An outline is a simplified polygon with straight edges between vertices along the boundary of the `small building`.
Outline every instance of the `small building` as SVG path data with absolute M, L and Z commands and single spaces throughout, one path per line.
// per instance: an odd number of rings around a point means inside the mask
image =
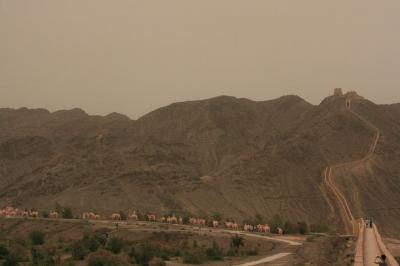
M 334 96 L 342 96 L 343 94 L 342 88 L 335 88 L 334 91 Z

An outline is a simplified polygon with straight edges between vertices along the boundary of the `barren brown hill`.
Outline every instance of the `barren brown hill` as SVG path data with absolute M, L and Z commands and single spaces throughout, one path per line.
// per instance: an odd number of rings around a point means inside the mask
M 12 205 L 20 207 L 52 208 L 55 202 L 72 207 L 76 211 L 91 210 L 106 214 L 120 210 L 137 209 L 161 214 L 171 212 L 179 213 L 188 212 L 194 215 L 209 215 L 219 212 L 224 218 L 241 219 L 254 218 L 256 213 L 267 219 L 278 213 L 293 221 L 305 220 L 310 223 L 328 223 L 341 228 L 336 204 L 323 182 L 322 173 L 327 165 L 360 159 L 368 152 L 373 134 L 367 126 L 345 109 L 345 96 L 330 96 L 316 107 L 295 96 L 286 96 L 275 100 L 259 102 L 223 96 L 206 100 L 178 103 L 156 110 L 135 121 L 116 113 L 104 117 L 87 115 L 84 111 L 77 109 L 52 113 L 42 109 L 0 109 L 0 205 Z M 353 108 L 380 128 L 383 136 L 378 145 L 377 154 L 366 163 L 337 175 L 338 186 L 343 189 L 357 217 L 372 215 L 386 233 L 399 235 L 400 225 L 394 222 L 400 218 L 400 176 L 399 153 L 400 139 L 400 105 L 377 105 L 366 100 L 353 101 Z

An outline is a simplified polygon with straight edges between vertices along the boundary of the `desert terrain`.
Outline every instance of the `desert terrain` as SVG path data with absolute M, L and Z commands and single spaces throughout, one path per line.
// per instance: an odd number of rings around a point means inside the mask
M 400 214 L 399 172 L 397 147 L 400 142 L 400 105 L 376 105 L 353 92 L 336 94 L 325 99 L 317 107 L 296 96 L 285 96 L 274 100 L 259 102 L 225 96 L 199 101 L 177 103 L 158 109 L 136 120 L 114 113 L 107 116 L 90 116 L 80 109 L 52 112 L 42 109 L 0 109 L 0 206 L 12 206 L 24 210 L 33 210 L 43 218 L 60 206 L 65 206 L 71 217 L 79 223 L 83 212 L 93 212 L 110 227 L 110 221 L 115 213 L 137 213 L 144 217 L 151 215 L 158 218 L 165 216 L 194 217 L 207 221 L 206 228 L 215 217 L 238 225 L 240 230 L 244 224 L 273 224 L 272 234 L 282 227 L 285 234 L 305 233 L 299 227 L 291 233 L 292 225 L 305 225 L 308 232 L 325 234 L 301 239 L 301 247 L 296 249 L 279 246 L 275 251 L 289 251 L 282 260 L 285 265 L 316 261 L 303 250 L 317 252 L 333 249 L 338 252 L 333 258 L 326 252 L 324 259 L 331 265 L 352 263 L 358 255 L 354 237 L 345 235 L 358 235 L 359 218 L 370 217 L 377 226 L 393 256 L 397 257 L 400 229 L 398 221 Z M 247 241 L 260 246 L 256 254 L 262 260 L 266 255 L 277 254 L 265 237 L 263 244 L 253 240 Z M 121 226 L 116 233 L 128 236 L 128 232 L 143 230 L 144 223 L 137 228 L 133 225 Z M 236 265 L 240 260 L 232 262 L 224 261 L 214 265 Z M 167 262 L 172 265 L 181 263 L 180 259 Z M 372 231 L 365 228 L 366 240 Z M 216 241 L 224 248 L 228 244 Z M 137 241 L 136 236 L 126 241 Z M 214 232 L 211 237 L 220 237 Z M 322 261 L 314 265 L 324 265 Z

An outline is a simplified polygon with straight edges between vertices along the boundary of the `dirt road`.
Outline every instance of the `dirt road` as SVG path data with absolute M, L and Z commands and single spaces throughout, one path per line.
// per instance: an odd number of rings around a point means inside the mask
M 253 233 L 223 229 L 204 227 L 199 227 L 187 225 L 169 224 L 170 230 L 174 228 L 178 231 L 183 229 L 198 233 L 202 232 L 213 235 L 225 234 L 246 236 L 247 237 L 286 244 L 286 246 L 297 246 L 302 245 L 302 241 L 298 237 L 284 236 L 270 236 Z M 143 221 L 137 222 L 117 221 L 103 220 L 89 220 L 89 223 L 103 226 L 114 229 L 117 223 L 119 229 L 138 230 L 137 226 L 162 225 L 167 225 L 167 224 L 155 222 L 145 222 Z M 259 258 L 253 261 L 237 265 L 240 266 L 252 266 L 259 265 L 278 260 L 281 260 L 285 257 L 287 257 L 293 253 L 281 252 L 288 249 L 284 248 L 278 253 L 259 259 Z M 34 220 L 53 221 L 69 223 L 81 223 L 85 220 L 79 219 L 60 219 L 62 218 L 55 219 L 49 218 L 9 217 L 5 219 L 28 220 Z M 110 232 L 110 234 L 118 232 L 115 230 Z M 146 228 L 147 231 L 152 229 Z M 163 230 L 159 228 L 156 230 Z
M 262 259 L 251 262 L 246 263 L 237 265 L 238 266 L 254 266 L 259 265 L 265 263 L 272 262 L 281 259 L 290 255 L 292 254 L 290 253 L 280 253 L 278 254 L 273 255 Z

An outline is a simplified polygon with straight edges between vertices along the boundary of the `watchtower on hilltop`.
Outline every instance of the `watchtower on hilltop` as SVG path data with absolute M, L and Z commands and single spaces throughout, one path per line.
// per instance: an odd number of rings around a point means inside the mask
M 343 94 L 342 88 L 335 88 L 334 91 L 334 96 L 342 96 Z
M 362 96 L 358 95 L 359 94 L 355 91 L 350 91 L 346 93 L 347 98 L 356 99 L 364 99 Z

